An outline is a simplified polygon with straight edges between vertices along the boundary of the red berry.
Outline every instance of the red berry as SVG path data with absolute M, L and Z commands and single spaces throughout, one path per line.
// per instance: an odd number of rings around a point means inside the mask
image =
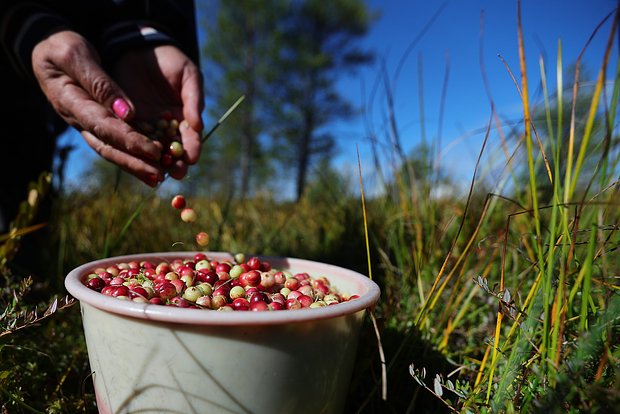
M 178 210 L 185 208 L 186 204 L 185 196 L 181 195 L 177 195 L 172 198 L 172 199 L 171 203 L 172 207 Z
M 251 302 L 250 305 L 250 311 L 265 311 L 269 310 L 269 307 L 267 303 L 263 301 L 259 301 L 257 302 Z
M 167 168 L 171 167 L 174 163 L 174 159 L 172 155 L 166 152 L 161 155 L 160 163 L 162 167 Z

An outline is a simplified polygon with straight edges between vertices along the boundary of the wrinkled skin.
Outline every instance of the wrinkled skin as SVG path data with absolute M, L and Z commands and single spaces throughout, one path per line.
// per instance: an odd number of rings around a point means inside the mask
M 98 53 L 86 39 L 74 31 L 64 30 L 51 35 L 35 46 L 32 55 L 33 71 L 44 94 L 61 117 L 80 132 L 85 140 L 99 155 L 152 186 L 163 180 L 164 172 L 159 162 L 162 152 L 162 144 L 149 139 L 134 127 L 140 121 L 155 122 L 165 110 L 170 111 L 176 118 L 184 120 L 179 127 L 185 152 L 183 158 L 175 163 L 169 173 L 178 180 L 184 176 L 188 166 L 197 162 L 200 152 L 201 114 L 203 102 L 201 76 L 195 64 L 176 47 L 168 45 L 142 49 L 121 55 L 112 69 L 112 77 L 102 69 Z M 113 101 L 122 97 L 129 105 L 129 112 L 121 119 L 112 112 Z

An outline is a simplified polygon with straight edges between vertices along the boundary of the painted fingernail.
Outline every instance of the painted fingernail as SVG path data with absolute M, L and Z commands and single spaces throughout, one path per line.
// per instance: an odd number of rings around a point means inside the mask
M 127 115 L 130 109 L 130 108 L 127 102 L 122 98 L 117 98 L 113 103 L 112 107 L 113 111 L 119 118 L 124 119 Z

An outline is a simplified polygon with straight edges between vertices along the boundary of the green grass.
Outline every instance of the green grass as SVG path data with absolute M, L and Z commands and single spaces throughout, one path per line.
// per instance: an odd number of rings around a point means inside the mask
M 307 258 L 350 268 L 371 275 L 383 291 L 373 315 L 377 326 L 367 319 L 362 332 L 346 412 L 474 412 L 614 412 L 620 401 L 620 282 L 620 222 L 618 108 L 620 65 L 609 60 L 617 38 L 614 26 L 593 87 L 588 89 L 579 82 L 579 61 L 569 93 L 564 87 L 565 72 L 560 43 L 555 64 L 556 92 L 549 91 L 545 63 L 541 58 L 542 102 L 530 102 L 525 49 L 521 39 L 519 75 L 512 74 L 523 103 L 523 123 L 507 135 L 491 112 L 485 143 L 465 197 L 435 197 L 432 190 L 444 182 L 434 169 L 433 148 L 421 147 L 414 157 L 380 167 L 389 172 L 382 196 L 359 198 L 351 188 L 328 186 L 319 177 L 299 204 L 275 201 L 267 196 L 241 201 L 188 196 L 199 217 L 196 224 L 181 223 L 166 196 L 136 192 L 122 176 L 118 190 L 107 189 L 104 197 L 76 192 L 57 199 L 54 215 L 45 229 L 32 227 L 33 207 L 23 209 L 14 232 L 0 238 L 0 267 L 5 283 L 0 304 L 2 332 L 0 339 L 0 398 L 7 412 L 95 412 L 94 399 L 77 306 L 54 310 L 41 320 L 27 319 L 35 307 L 42 316 L 56 295 L 64 296 L 62 281 L 66 272 L 85 262 L 105 256 L 149 251 L 194 250 L 193 235 L 200 229 L 210 234 L 209 249 Z M 29 287 L 20 282 L 29 271 L 16 249 L 44 230 L 45 253 Z M 483 172 L 498 165 L 503 172 L 496 187 L 487 188 Z M 493 136 L 502 136 L 501 149 L 490 144 Z M 371 165 L 361 165 L 363 176 L 372 172 Z M 391 148 L 392 159 L 401 159 L 397 148 Z M 385 372 L 378 346 L 379 339 L 385 359 Z M 42 195 L 47 184 L 39 183 Z

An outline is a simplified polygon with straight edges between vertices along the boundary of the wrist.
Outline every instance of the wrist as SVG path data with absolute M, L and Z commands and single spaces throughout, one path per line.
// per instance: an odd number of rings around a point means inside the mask
M 142 48 L 146 46 L 153 47 L 166 44 L 176 45 L 177 43 L 173 38 L 153 25 L 148 22 L 121 22 L 105 30 L 100 37 L 99 44 L 99 48 L 104 62 L 114 62 L 119 56 L 128 51 Z

